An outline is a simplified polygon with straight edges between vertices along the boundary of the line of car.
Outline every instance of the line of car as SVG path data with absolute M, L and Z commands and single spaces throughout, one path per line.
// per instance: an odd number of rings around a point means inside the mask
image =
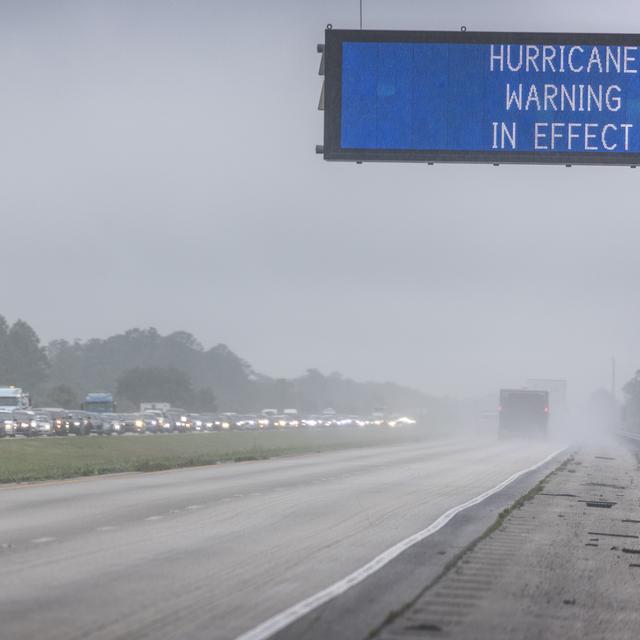
M 192 413 L 179 409 L 171 409 L 166 411 L 150 410 L 140 413 L 95 413 L 57 408 L 39 408 L 27 410 L 0 411 L 0 437 L 34 436 L 102 435 L 214 432 L 234 430 L 247 431 L 290 429 L 312 429 L 338 427 L 365 427 L 369 426 L 392 427 L 415 424 L 415 420 L 407 417 L 386 418 L 379 416 L 374 417 L 323 415 L 242 415 L 234 413 L 226 413 L 213 415 Z

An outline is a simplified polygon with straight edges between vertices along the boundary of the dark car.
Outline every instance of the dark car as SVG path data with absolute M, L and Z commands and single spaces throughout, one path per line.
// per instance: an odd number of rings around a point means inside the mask
M 189 418 L 192 424 L 192 430 L 196 432 L 202 432 L 213 431 L 215 421 L 215 417 L 207 415 L 199 414 L 189 414 Z
M 97 413 L 87 413 L 87 422 L 88 430 L 89 434 L 104 435 L 108 434 L 109 432 L 106 426 L 106 421 L 103 414 Z
M 15 434 L 30 437 L 40 435 L 40 432 L 37 425 L 35 413 L 27 410 L 15 410 L 12 412 L 15 429 Z
M 34 410 L 34 413 L 48 415 L 51 422 L 51 428 L 50 435 L 67 436 L 69 432 L 67 424 L 69 411 L 61 408 L 40 408 Z
M 208 432 L 214 431 L 216 427 L 216 417 L 213 415 L 204 414 L 199 416 L 199 419 L 202 423 L 200 430 Z
M 101 435 L 108 432 L 105 428 L 105 423 L 104 414 L 94 413 L 86 411 L 74 410 L 67 413 L 67 429 L 69 433 L 73 433 L 80 436 L 95 434 Z
M 180 409 L 172 409 L 166 412 L 166 418 L 170 431 L 185 432 L 190 432 L 193 428 L 193 423 L 191 418 L 187 412 Z
M 102 421 L 102 433 L 105 435 L 119 435 L 124 433 L 123 422 L 123 418 L 119 414 L 103 413 L 104 414 L 99 414 Z
M 80 436 L 89 434 L 91 430 L 91 426 L 90 413 L 83 411 L 71 411 L 67 413 L 66 420 L 66 424 L 68 433 L 72 433 Z
M 243 415 L 235 418 L 235 428 L 241 430 L 256 430 L 259 428 L 257 416 L 253 415 Z
M 49 414 L 40 412 L 40 410 L 34 410 L 34 417 L 36 425 L 37 430 L 39 435 L 50 435 L 52 432 L 52 420 Z
M 163 411 L 157 410 L 147 410 L 142 413 L 142 415 L 147 424 L 147 432 L 160 433 L 170 430 L 165 426 L 166 419 Z
M 121 414 L 121 418 L 122 430 L 127 433 L 133 433 L 138 434 L 145 433 L 147 429 L 145 419 L 142 414 Z
M 149 413 L 145 412 L 138 415 L 138 419 L 144 422 L 145 431 L 148 433 L 161 433 L 163 429 L 163 419 L 156 415 Z

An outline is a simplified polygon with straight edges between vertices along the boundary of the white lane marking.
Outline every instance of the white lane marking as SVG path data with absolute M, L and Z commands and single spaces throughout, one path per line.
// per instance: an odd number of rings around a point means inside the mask
M 96 530 L 97 531 L 103 532 L 115 530 L 117 528 L 114 526 L 100 526 L 102 527 L 97 527 Z
M 163 516 L 159 515 L 153 515 L 155 516 L 150 516 L 145 518 L 145 521 L 155 521 L 159 520 L 163 518 Z
M 31 542 L 37 544 L 42 544 L 51 542 L 55 541 L 55 537 L 42 537 L 40 538 L 32 539 Z
M 201 509 L 202 507 L 202 505 L 196 504 L 194 505 L 190 505 L 185 508 L 189 510 L 194 510 Z
M 251 630 L 237 637 L 236 640 L 265 640 L 336 597 L 343 594 L 352 587 L 360 583 L 383 567 L 413 545 L 432 535 L 442 528 L 457 514 L 469 508 L 478 504 L 502 490 L 521 477 L 540 468 L 567 449 L 566 447 L 553 453 L 540 462 L 528 468 L 514 474 L 493 488 L 466 502 L 449 510 L 428 527 L 393 546 L 356 571 L 334 584 L 278 614 Z

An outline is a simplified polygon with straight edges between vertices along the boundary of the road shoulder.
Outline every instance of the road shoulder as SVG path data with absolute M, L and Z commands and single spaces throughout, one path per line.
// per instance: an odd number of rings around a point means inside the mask
M 384 626 L 375 636 L 381 640 L 425 638 L 488 639 L 507 637 L 511 639 L 554 638 L 593 640 L 610 637 L 622 640 L 637 638 L 640 627 L 638 592 L 640 585 L 640 459 L 636 451 L 612 443 L 583 449 L 575 453 L 569 462 L 551 475 L 542 490 L 511 512 L 497 528 L 466 552 L 450 570 L 401 614 Z
M 437 532 L 406 550 L 398 557 L 361 583 L 292 624 L 274 636 L 280 640 L 334 638 L 367 638 L 372 631 L 381 627 L 420 595 L 427 585 L 434 583 L 460 555 L 492 526 L 503 511 L 508 508 L 554 470 L 568 456 L 568 452 L 556 457 L 534 471 L 526 474 L 480 503 L 458 514 L 445 526 Z

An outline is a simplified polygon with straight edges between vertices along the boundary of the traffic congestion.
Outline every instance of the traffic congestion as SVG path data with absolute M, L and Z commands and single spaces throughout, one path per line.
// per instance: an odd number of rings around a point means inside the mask
M 243 415 L 232 413 L 209 415 L 193 413 L 181 409 L 157 410 L 148 410 L 138 413 L 95 413 L 79 410 L 67 410 L 59 408 L 36 408 L 0 411 L 0 437 L 74 436 L 86 436 L 93 435 L 104 436 L 185 433 L 211 433 L 229 431 L 254 431 L 300 429 L 362 428 L 369 427 L 392 428 L 415 424 L 415 419 L 406 416 L 386 417 L 382 415 L 362 416 L 340 416 L 330 413 L 315 415 L 300 415 L 294 410 L 288 410 L 281 414 L 274 410 L 266 410 L 258 414 Z

